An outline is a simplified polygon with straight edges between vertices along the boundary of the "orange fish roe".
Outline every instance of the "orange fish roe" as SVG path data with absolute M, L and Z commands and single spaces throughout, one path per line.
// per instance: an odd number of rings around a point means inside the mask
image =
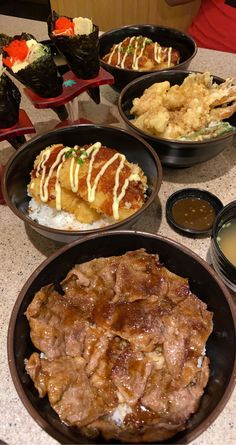
M 17 59 L 18 60 L 22 61 L 26 59 L 29 49 L 25 40 L 20 40 L 14 39 L 9 45 L 4 47 L 3 50 L 7 53 L 8 57 L 3 58 L 3 62 L 6 66 L 11 67 L 14 63 Z
M 55 29 L 58 30 L 66 30 L 72 28 L 70 29 L 74 30 L 74 23 L 69 19 L 65 17 L 61 17 L 57 19 L 55 23 Z

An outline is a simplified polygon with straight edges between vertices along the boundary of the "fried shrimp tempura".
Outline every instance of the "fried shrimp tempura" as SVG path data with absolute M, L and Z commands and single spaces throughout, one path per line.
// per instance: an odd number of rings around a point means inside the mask
M 215 123 L 231 116 L 236 110 L 236 86 L 233 85 L 232 79 L 228 79 L 221 84 L 213 83 L 213 77 L 208 73 L 193 73 L 186 77 L 182 85 L 175 85 L 171 87 L 167 81 L 154 84 L 145 90 L 142 96 L 133 100 L 133 106 L 130 111 L 135 117 L 132 123 L 137 127 L 144 131 L 153 135 L 169 139 L 179 139 L 210 126 Z M 227 132 L 234 127 L 219 125 L 219 131 L 228 128 Z M 200 136 L 196 134 L 196 140 L 200 140 L 204 131 Z

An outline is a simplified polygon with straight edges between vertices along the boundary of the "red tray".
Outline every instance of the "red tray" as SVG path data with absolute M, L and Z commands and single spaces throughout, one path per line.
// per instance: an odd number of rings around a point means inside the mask
M 69 71 L 63 75 L 63 90 L 62 94 L 54 98 L 43 98 L 39 96 L 31 90 L 27 88 L 24 89 L 24 91 L 27 96 L 33 104 L 35 108 L 55 108 L 65 104 L 72 100 L 76 97 L 90 88 L 96 87 L 107 84 L 114 84 L 114 78 L 112 75 L 102 68 L 101 67 L 98 76 L 92 79 L 81 79 L 75 76 L 75 74 L 71 71 Z
M 7 140 L 8 140 L 17 136 L 20 136 L 26 134 L 35 133 L 35 129 L 31 121 L 26 112 L 22 109 L 20 109 L 19 114 L 19 119 L 17 123 L 13 126 L 8 128 L 2 129 L 0 129 L 0 141 Z

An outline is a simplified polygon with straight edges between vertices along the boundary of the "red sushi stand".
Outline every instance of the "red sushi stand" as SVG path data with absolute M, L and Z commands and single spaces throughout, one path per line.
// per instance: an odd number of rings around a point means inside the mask
M 61 123 L 57 126 L 65 126 L 74 124 L 89 123 L 91 122 L 86 119 L 78 117 L 78 108 L 77 97 L 85 91 L 89 92 L 98 87 L 107 84 L 112 85 L 114 82 L 114 77 L 101 67 L 98 76 L 91 79 L 83 79 L 79 78 L 71 71 L 66 72 L 63 76 L 63 90 L 62 94 L 54 98 L 43 98 L 39 96 L 31 90 L 27 88 L 23 90 L 36 109 L 45 109 L 49 108 L 56 112 L 61 121 Z M 67 109 L 64 108 L 66 104 Z
M 4 140 L 6 140 L 16 149 L 23 144 L 26 140 L 24 136 L 25 134 L 29 134 L 37 132 L 36 131 L 29 117 L 26 112 L 22 109 L 20 109 L 19 112 L 19 119 L 17 123 L 11 127 L 3 129 L 0 129 L 0 142 Z

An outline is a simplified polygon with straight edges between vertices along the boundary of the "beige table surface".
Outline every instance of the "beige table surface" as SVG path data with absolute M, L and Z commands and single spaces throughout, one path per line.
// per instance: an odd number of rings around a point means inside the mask
M 37 266 L 49 255 L 59 247 L 55 243 L 40 236 L 28 227 L 5 206 L 0 206 L 0 261 L 1 267 L 0 290 L 0 439 L 11 445 L 17 444 L 26 445 L 52 445 L 58 443 L 41 429 L 28 413 L 19 399 L 11 379 L 8 367 L 6 344 L 8 324 L 12 309 L 19 292 L 25 282 Z M 142 219 L 136 224 L 135 228 L 158 233 L 178 241 L 190 248 L 205 259 L 208 258 L 209 238 L 199 239 L 190 239 L 176 234 L 168 225 L 165 218 L 165 203 L 169 195 L 177 190 L 188 186 L 206 189 L 218 195 L 224 204 L 236 199 L 236 140 L 234 146 L 230 146 L 222 153 L 212 160 L 188 169 L 175 170 L 165 168 L 163 172 L 163 181 L 159 195 L 159 199 Z M 236 389 L 223 411 L 212 425 L 198 438 L 191 443 L 194 445 L 211 445 L 220 444 L 231 445 L 236 444 Z M 109 86 L 102 86 L 101 91 L 102 100 L 100 105 L 95 105 L 86 93 L 81 94 L 79 101 L 79 114 L 99 124 L 108 124 L 123 127 L 116 105 L 118 96 Z M 236 77 L 236 55 L 214 51 L 199 49 L 195 58 L 192 62 L 190 68 L 201 71 L 209 71 L 213 74 L 223 77 Z M 47 39 L 47 28 L 46 23 L 21 19 L 0 15 L 0 32 L 12 35 L 25 31 L 34 34 L 37 39 Z M 38 133 L 53 129 L 58 122 L 56 115 L 50 110 L 36 110 L 23 94 L 21 107 L 26 110 L 35 126 Z M 0 142 L 0 163 L 5 164 L 14 151 L 6 142 Z

